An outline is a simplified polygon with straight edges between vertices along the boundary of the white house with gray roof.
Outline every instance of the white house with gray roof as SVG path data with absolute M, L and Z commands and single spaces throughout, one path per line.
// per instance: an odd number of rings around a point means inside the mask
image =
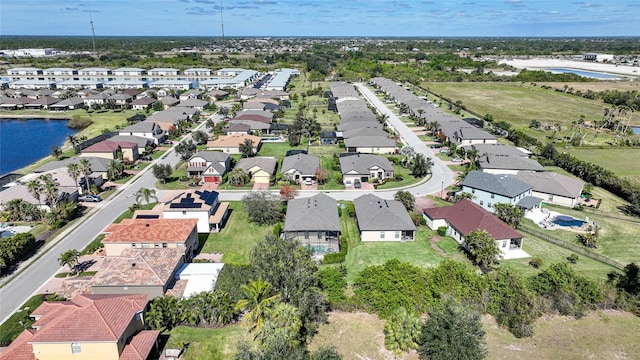
M 396 151 L 396 141 L 384 136 L 377 136 L 354 136 L 344 140 L 346 150 L 350 153 L 360 153 L 383 154 L 394 154 Z
M 311 197 L 297 199 L 293 199 L 288 201 L 284 227 L 284 233 L 285 239 L 298 240 L 305 246 L 312 249 L 319 254 L 337 252 L 340 250 L 339 238 L 341 229 L 338 212 L 338 205 L 336 200 L 323 193 L 320 193 Z
M 339 160 L 344 183 L 350 182 L 353 183 L 355 179 L 357 179 L 363 182 L 368 182 L 371 178 L 382 182 L 382 180 L 394 177 L 394 169 L 392 163 L 386 158 L 381 156 L 370 154 L 354 154 L 354 155 L 341 156 Z
M 220 183 L 224 175 L 229 169 L 231 165 L 230 155 L 227 153 L 216 151 L 199 151 L 190 158 L 188 162 L 188 167 L 187 169 L 189 176 L 202 177 L 203 182 Z
M 382 199 L 372 194 L 367 194 L 354 199 L 354 204 L 361 241 L 413 241 L 416 227 L 405 207 L 399 201 Z
M 492 174 L 479 171 L 470 171 L 462 183 L 462 192 L 469 193 L 473 195 L 472 201 L 490 212 L 494 212 L 494 205 L 497 203 L 507 203 L 513 205 L 517 205 L 519 201 L 532 195 L 532 186 L 511 176 L 502 174 Z
M 516 156 L 487 154 L 489 155 L 481 156 L 478 159 L 478 165 L 482 171 L 494 174 L 509 174 L 514 175 L 521 171 L 530 171 L 541 172 L 546 171 L 544 167 L 536 161 L 526 158 Z
M 532 186 L 532 195 L 543 200 L 546 203 L 570 207 L 578 205 L 585 182 L 577 178 L 566 176 L 558 173 L 550 172 L 533 172 L 523 171 L 513 176 L 514 177 Z
M 142 121 L 128 126 L 123 129 L 119 130 L 119 135 L 136 136 L 146 138 L 150 140 L 156 145 L 157 145 L 165 140 L 166 136 L 165 132 L 162 129 L 157 123 L 150 121 Z
M 320 166 L 320 161 L 318 157 L 311 155 L 301 153 L 293 155 L 287 156 L 282 161 L 281 172 L 284 178 L 298 182 L 304 179 L 315 179 L 315 172 Z

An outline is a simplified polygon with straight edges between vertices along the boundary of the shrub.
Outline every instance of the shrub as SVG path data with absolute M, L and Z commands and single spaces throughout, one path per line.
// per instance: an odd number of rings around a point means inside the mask
M 324 256 L 323 261 L 324 264 L 333 264 L 342 263 L 346 260 L 346 256 L 348 251 L 348 243 L 345 238 L 341 237 L 340 242 L 340 252 L 327 254 Z
M 67 127 L 71 129 L 83 129 L 87 127 L 93 123 L 93 121 L 88 118 L 85 118 L 78 115 L 74 115 L 71 120 L 67 123 Z
M 446 236 L 447 227 L 446 226 L 442 226 L 437 229 L 437 231 L 438 235 L 442 236 Z
M 355 207 L 353 203 L 352 202 L 348 202 L 350 203 L 347 203 L 347 207 L 346 207 L 349 217 L 355 217 Z
M 537 269 L 541 267 L 543 263 L 543 259 L 538 257 L 534 257 L 536 258 L 532 258 L 530 262 L 528 263 L 532 266 Z
M 273 234 L 278 237 L 280 236 L 281 229 L 282 227 L 281 223 L 279 223 L 275 225 L 273 230 Z
M 570 263 L 574 264 L 577 263 L 577 262 L 579 258 L 577 254 L 571 254 L 567 259 Z
M 105 235 L 106 234 L 102 234 L 97 237 L 88 245 L 84 248 L 80 254 L 81 255 L 93 254 L 94 253 L 99 249 L 103 247 L 102 240 L 104 239 Z
M 343 265 L 338 267 L 327 267 L 319 271 L 318 273 L 320 280 L 321 288 L 325 294 L 326 298 L 333 307 L 344 302 L 347 298 L 345 291 L 347 286 L 346 277 L 347 270 Z

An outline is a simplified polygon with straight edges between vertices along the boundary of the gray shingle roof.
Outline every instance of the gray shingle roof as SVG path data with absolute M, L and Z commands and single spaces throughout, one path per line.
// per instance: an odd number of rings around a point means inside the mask
M 243 158 L 238 161 L 236 167 L 242 168 L 246 172 L 251 168 L 256 166 L 270 174 L 274 174 L 277 163 L 276 159 L 272 157 L 252 157 L 250 158 Z
M 360 231 L 392 231 L 394 230 L 401 231 L 417 230 L 405 207 L 399 201 L 393 200 L 385 200 L 371 194 L 367 194 L 354 199 L 353 203 L 356 211 L 356 215 Z
M 145 148 L 146 146 L 147 145 L 152 143 L 151 139 L 143 137 L 138 136 L 120 135 L 115 135 L 109 139 L 110 141 L 119 142 L 131 142 L 137 144 L 138 149 L 139 148 Z
M 298 170 L 301 174 L 308 175 L 314 175 L 316 169 L 320 167 L 320 162 L 318 157 L 306 154 L 301 153 L 285 157 L 282 163 L 281 172 L 284 173 L 288 171 L 293 169 Z
M 529 184 L 533 187 L 533 191 L 555 195 L 573 198 L 580 196 L 585 183 L 585 182 L 579 179 L 552 172 L 520 172 L 514 176 L 520 180 Z
M 152 132 L 157 126 L 157 124 L 153 122 L 145 121 L 141 121 L 126 127 L 123 129 L 119 130 L 120 133 L 143 133 Z
M 284 228 L 284 232 L 291 231 L 340 231 L 340 224 L 337 207 L 337 201 L 325 194 L 320 193 L 311 197 L 291 200 L 288 202 Z
M 386 171 L 393 171 L 393 166 L 387 158 L 371 154 L 356 154 L 354 155 L 344 156 L 339 158 L 342 174 L 346 174 L 352 170 L 359 174 L 364 174 L 369 175 L 371 167 L 377 166 Z
M 526 158 L 504 155 L 489 155 L 482 157 L 480 157 L 478 161 L 481 169 L 496 169 L 513 170 L 536 171 L 545 171 L 544 167 L 536 161 Z
M 225 163 L 230 156 L 228 153 L 221 152 L 217 151 L 199 151 L 190 158 L 189 161 L 196 157 L 201 157 L 206 161 L 211 163 L 210 167 L 212 167 L 220 174 L 224 174 L 227 170 L 225 166 L 220 163 Z M 207 169 L 207 167 L 188 167 L 188 171 L 203 171 Z
M 540 205 L 540 204 L 543 200 L 539 198 L 532 196 L 525 196 L 519 201 L 515 204 L 519 207 L 530 210 Z
M 509 175 L 499 174 L 498 175 L 487 173 L 480 171 L 470 171 L 461 184 L 461 185 L 510 198 L 515 197 L 530 190 L 532 186 Z
M 35 169 L 34 172 L 43 172 L 60 168 L 66 168 L 69 163 L 77 163 L 79 164 L 82 159 L 87 159 L 93 172 L 106 172 L 110 163 L 111 163 L 112 159 L 109 159 L 97 157 L 91 157 L 87 156 L 82 158 L 78 157 L 73 157 L 62 160 L 49 162 Z
M 355 136 L 344 140 L 345 146 L 348 147 L 374 147 L 378 148 L 385 147 L 395 147 L 396 145 L 395 140 L 380 136 Z
M 478 152 L 478 155 L 488 154 L 499 155 L 505 155 L 521 157 L 528 157 L 528 155 L 517 148 L 511 145 L 507 144 L 474 144 L 469 146 L 464 146 L 465 150 L 474 149 Z

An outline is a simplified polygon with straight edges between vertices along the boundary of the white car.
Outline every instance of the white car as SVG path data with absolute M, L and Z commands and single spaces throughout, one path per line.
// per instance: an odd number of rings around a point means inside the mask
M 313 179 L 311 178 L 306 178 L 305 181 L 305 185 L 309 186 L 313 184 Z

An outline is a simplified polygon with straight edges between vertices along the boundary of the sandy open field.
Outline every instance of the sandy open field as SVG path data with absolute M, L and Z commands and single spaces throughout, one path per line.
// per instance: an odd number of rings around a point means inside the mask
M 579 61 L 560 59 L 552 59 L 534 58 L 532 59 L 524 59 L 502 60 L 499 63 L 505 63 L 519 69 L 529 69 L 566 68 L 578 69 L 612 74 L 616 74 L 636 77 L 640 77 L 640 67 L 636 67 L 623 65 L 617 65 L 593 62 Z

